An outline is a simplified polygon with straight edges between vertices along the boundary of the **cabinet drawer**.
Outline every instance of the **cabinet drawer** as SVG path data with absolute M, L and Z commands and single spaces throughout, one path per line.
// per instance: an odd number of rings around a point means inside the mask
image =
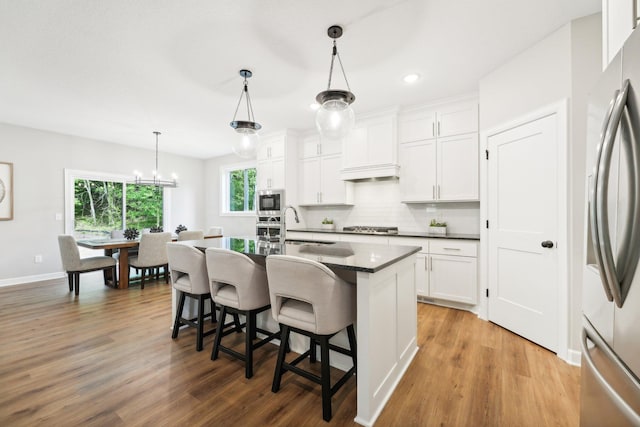
M 473 257 L 477 257 L 477 243 L 469 241 L 462 241 L 446 239 L 431 239 L 429 246 L 429 253 L 433 254 L 452 255 Z
M 425 239 L 409 237 L 389 237 L 389 244 L 392 245 L 418 246 L 422 248 L 420 252 L 427 253 L 429 252 L 429 240 Z

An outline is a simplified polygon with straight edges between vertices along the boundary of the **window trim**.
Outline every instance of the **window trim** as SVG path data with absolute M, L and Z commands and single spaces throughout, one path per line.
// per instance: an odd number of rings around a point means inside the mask
M 256 213 L 255 209 L 251 211 L 231 211 L 228 209 L 230 200 L 229 189 L 229 174 L 231 171 L 248 169 L 257 169 L 257 165 L 255 161 L 244 162 L 224 165 L 220 165 L 220 195 L 219 199 L 220 205 L 219 212 L 220 216 L 241 217 L 255 217 Z

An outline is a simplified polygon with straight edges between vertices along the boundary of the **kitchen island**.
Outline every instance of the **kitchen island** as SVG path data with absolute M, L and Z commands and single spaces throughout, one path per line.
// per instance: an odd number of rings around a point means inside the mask
M 417 318 L 415 272 L 414 267 L 419 246 L 399 246 L 342 242 L 325 243 L 292 242 L 284 244 L 263 242 L 250 238 L 226 238 L 181 242 L 205 250 L 209 247 L 221 247 L 243 253 L 264 265 L 266 256 L 273 254 L 295 255 L 320 262 L 357 287 L 357 317 L 356 326 L 358 362 L 357 373 L 357 412 L 355 422 L 367 426 L 372 426 L 417 352 Z M 297 347 L 292 343 L 292 350 L 301 353 L 307 349 Z

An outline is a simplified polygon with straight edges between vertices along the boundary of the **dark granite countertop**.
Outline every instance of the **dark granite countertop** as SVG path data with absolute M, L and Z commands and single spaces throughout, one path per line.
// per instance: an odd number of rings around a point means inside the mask
M 220 247 L 236 251 L 262 261 L 267 256 L 273 254 L 281 254 L 297 256 L 320 262 L 331 268 L 336 268 L 363 272 L 374 273 L 421 250 L 420 246 L 415 246 L 338 242 L 333 243 L 327 242 L 320 243 L 316 242 L 299 242 L 282 244 L 278 243 L 259 241 L 252 237 L 244 238 L 223 237 L 212 239 L 185 241 L 181 244 L 188 244 L 202 250 L 211 247 Z
M 459 234 L 453 233 L 445 235 L 436 235 L 425 232 L 399 231 L 398 234 L 371 234 L 359 232 L 353 232 L 338 230 L 330 230 L 319 228 L 305 228 L 303 229 L 287 229 L 287 232 L 304 232 L 321 233 L 344 234 L 352 234 L 363 235 L 380 236 L 391 237 L 389 236 L 406 237 L 433 238 L 455 239 L 462 240 L 480 240 L 480 234 Z

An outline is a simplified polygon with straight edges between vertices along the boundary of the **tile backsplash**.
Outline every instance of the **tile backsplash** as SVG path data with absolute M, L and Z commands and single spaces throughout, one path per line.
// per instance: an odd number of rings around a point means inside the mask
M 301 225 L 288 223 L 293 228 L 318 228 L 325 217 L 333 219 L 337 229 L 347 226 L 359 225 L 368 226 L 397 226 L 400 231 L 427 231 L 429 222 L 433 219 L 447 222 L 449 233 L 480 234 L 480 202 L 405 204 L 400 201 L 399 181 L 394 180 L 359 182 L 355 184 L 355 202 L 353 206 L 304 207 L 299 210 L 301 218 Z

